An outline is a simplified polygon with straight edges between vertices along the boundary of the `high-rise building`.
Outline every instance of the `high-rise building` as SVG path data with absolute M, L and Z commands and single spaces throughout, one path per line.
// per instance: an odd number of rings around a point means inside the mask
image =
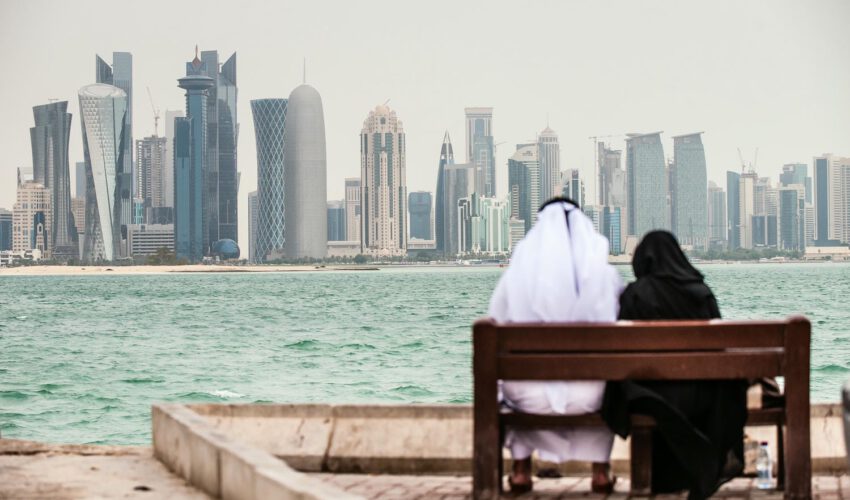
M 580 173 L 578 169 L 568 169 L 560 173 L 560 191 L 559 195 L 567 198 L 577 203 L 580 207 L 584 207 L 586 203 L 585 190 L 584 182 L 580 179 Z M 541 197 L 541 202 L 545 201 Z
M 12 239 L 13 217 L 13 212 L 0 208 L 0 251 L 12 250 Z
M 174 212 L 175 252 L 177 257 L 198 262 L 209 251 L 214 240 L 209 242 L 210 235 L 217 233 L 218 224 L 217 215 L 218 202 L 210 204 L 208 198 L 213 187 L 217 187 L 217 177 L 214 172 L 208 171 L 207 119 L 209 92 L 217 82 L 207 75 L 206 65 L 198 57 L 196 48 L 195 58 L 186 64 L 186 76 L 178 80 L 178 86 L 186 91 L 186 112 L 184 118 L 174 118 Z M 209 182 L 208 175 L 215 179 Z
M 286 256 L 290 258 L 324 258 L 327 254 L 327 215 L 326 211 L 327 191 L 327 174 L 324 117 L 321 97 L 315 88 L 303 83 L 291 92 L 287 105 L 284 139 L 285 148 L 284 189 L 285 240 L 284 244 Z
M 489 107 L 473 107 L 465 109 L 466 127 L 467 162 L 475 167 L 474 191 L 487 197 L 495 197 L 496 187 L 495 150 L 492 124 L 493 108 Z
M 454 164 L 453 150 L 448 131 L 446 131 L 444 137 L 441 147 L 440 158 L 438 166 L 437 184 L 435 192 L 435 215 L 434 219 L 435 235 L 435 248 L 438 253 L 447 253 L 447 243 L 451 238 L 448 225 L 450 225 L 448 216 L 451 211 L 446 190 L 446 169 Z
M 784 164 L 780 176 L 780 186 L 803 185 L 805 190 L 805 203 L 812 203 L 813 193 L 812 178 L 808 176 L 808 165 L 800 163 Z
M 166 148 L 164 164 L 163 182 L 164 188 L 164 206 L 169 207 L 174 207 L 174 192 L 175 188 L 174 183 L 174 124 L 176 118 L 185 116 L 184 111 L 180 110 L 166 110 L 165 115 L 165 128 Z
M 407 245 L 406 208 L 407 198 L 406 175 L 406 152 L 405 136 L 402 122 L 392 110 L 384 105 L 378 105 L 368 116 L 364 122 L 361 134 L 361 160 L 362 248 L 362 253 L 377 256 L 402 256 L 406 254 Z
M 345 201 L 346 223 L 346 236 L 349 241 L 360 242 L 361 238 L 361 205 L 360 201 L 361 187 L 360 177 L 354 178 L 345 178 Z
M 599 197 L 601 206 L 625 207 L 627 203 L 626 200 L 626 174 L 622 167 L 622 150 L 612 150 L 602 142 L 597 142 L 597 146 L 599 178 Z
M 727 226 L 728 222 L 727 213 L 727 203 L 726 194 L 721 187 L 712 182 L 709 182 L 708 195 L 709 211 L 708 209 L 709 223 L 709 234 L 710 246 L 724 246 L 727 239 Z
M 727 171 L 727 241 L 728 249 L 732 250 L 741 248 L 740 229 L 741 222 L 740 215 L 740 174 L 732 171 Z
M 133 184 L 133 149 L 134 145 L 133 136 L 133 58 L 130 52 L 113 52 L 113 62 L 112 67 L 96 54 L 96 83 L 107 84 L 119 88 L 125 92 L 127 103 L 127 110 L 124 118 L 123 129 L 125 134 L 121 153 L 117 156 L 121 157 L 121 166 L 118 172 L 118 186 L 117 190 L 120 207 L 117 214 L 121 225 L 125 226 L 131 223 L 133 212 L 132 200 L 135 190 Z M 117 250 L 124 256 L 125 249 L 123 245 Z M 126 227 L 121 231 L 126 234 Z
M 674 155 L 673 184 L 675 188 L 672 194 L 671 220 L 673 232 L 681 244 L 703 249 L 707 247 L 709 234 L 708 227 L 707 175 L 705 154 L 701 138 L 702 132 L 674 137 Z
M 816 246 L 833 246 L 850 242 L 850 158 L 837 156 L 830 154 L 825 154 L 814 158 L 814 194 L 816 241 Z
M 510 201 L 510 218 L 523 221 L 525 235 L 537 220 L 537 213 L 541 205 L 540 192 L 540 173 L 537 144 L 519 144 L 514 154 L 508 161 L 508 182 Z
M 455 238 L 458 242 L 457 255 L 479 254 L 496 255 L 508 254 L 510 247 L 509 207 L 507 201 L 484 197 L 474 194 L 458 200 L 457 214 L 458 218 L 457 229 L 458 233 Z
M 444 171 L 444 188 L 445 192 L 443 213 L 444 219 L 444 256 L 451 257 L 461 252 L 461 242 L 459 238 L 461 231 L 459 224 L 461 219 L 458 211 L 461 207 L 460 200 L 468 198 L 474 194 L 478 194 L 474 192 L 475 170 L 475 165 L 467 163 L 460 164 L 454 163 L 445 166 Z
M 86 174 L 85 161 L 80 162 L 75 162 L 75 180 L 74 197 L 84 199 L 86 191 Z
M 249 247 L 249 262 L 254 263 L 259 262 L 257 255 L 258 205 L 258 191 L 253 191 L 248 194 L 248 225 Z
M 805 247 L 805 184 L 792 184 L 778 190 L 779 211 L 778 224 L 778 248 L 783 250 L 802 251 Z
M 31 250 L 38 250 L 41 254 L 41 258 L 52 258 L 51 250 L 52 246 L 51 235 L 52 213 L 52 195 L 49 189 L 37 182 L 29 181 L 17 185 L 16 202 L 13 207 L 12 222 L 12 252 L 20 252 Z
M 86 162 L 87 191 L 86 196 L 86 224 L 82 258 L 85 262 L 111 261 L 127 255 L 127 249 L 123 248 L 126 237 L 126 224 L 121 222 L 124 217 L 123 188 L 131 185 L 122 171 L 125 148 L 124 143 L 127 137 L 123 130 L 128 103 L 126 93 L 118 87 L 105 84 L 91 84 L 80 89 L 78 93 L 80 105 L 83 143 Z
M 238 130 L 237 107 L 237 60 L 235 52 L 224 63 L 220 63 L 218 51 L 201 51 L 201 73 L 211 78 L 215 84 L 208 90 L 206 118 L 207 142 L 206 140 L 207 158 L 205 177 L 206 244 L 210 245 L 219 239 L 228 239 L 238 242 L 238 181 L 237 148 Z
M 561 194 L 561 188 L 562 184 L 560 176 L 560 148 L 557 135 L 552 129 L 547 126 L 538 136 L 538 155 L 540 167 L 541 197 L 541 201 L 546 201 Z
M 165 158 L 167 143 L 166 137 L 150 136 L 136 142 L 136 147 L 135 198 L 142 199 L 145 208 L 166 206 L 166 185 Z
M 332 200 L 327 202 L 327 241 L 346 241 L 346 237 L 345 200 Z
M 75 197 L 71 199 L 71 206 L 78 237 L 78 241 L 80 245 L 79 253 L 82 255 L 82 245 L 85 239 L 86 215 L 86 197 L 80 198 Z
M 51 205 L 52 209 L 50 230 L 51 256 L 56 259 L 65 260 L 79 257 L 77 236 L 71 210 L 71 192 L 68 154 L 71 120 L 71 114 L 67 112 L 68 101 L 60 101 L 33 107 L 35 127 L 30 127 L 34 180 L 50 190 L 52 198 Z
M 432 196 L 430 192 L 420 191 L 409 193 L 408 202 L 409 211 L 410 239 L 414 238 L 428 240 L 432 240 Z
M 599 232 L 608 238 L 609 245 L 609 255 L 619 255 L 622 251 L 622 246 L 623 242 L 622 237 L 622 221 L 623 219 L 622 214 L 623 208 L 619 206 L 602 206 L 602 214 L 601 227 Z
M 669 228 L 669 212 L 667 204 L 668 188 L 668 181 L 663 149 L 660 136 L 661 131 L 647 134 L 628 134 L 626 141 L 627 200 L 628 234 L 640 238 L 646 233 L 652 230 Z
M 740 174 L 738 186 L 738 194 L 739 238 L 740 248 L 751 249 L 759 243 L 752 236 L 762 234 L 763 230 L 755 227 L 756 224 L 762 224 L 760 227 L 767 227 L 760 220 L 756 220 L 754 216 L 761 215 L 765 215 L 763 210 L 758 210 L 758 205 L 756 184 L 758 183 L 758 175 L 752 171 Z
M 269 255 L 282 256 L 284 251 L 285 233 L 285 176 L 284 172 L 285 152 L 285 143 L 284 139 L 286 123 L 287 99 L 260 99 L 251 101 L 256 140 L 257 162 L 257 223 L 255 227 L 256 241 L 250 252 L 252 262 L 264 262 Z

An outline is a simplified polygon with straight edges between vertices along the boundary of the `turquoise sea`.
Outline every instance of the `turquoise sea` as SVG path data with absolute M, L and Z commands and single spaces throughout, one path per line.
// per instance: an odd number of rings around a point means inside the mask
M 418 267 L 355 271 L 47 277 L 0 276 L 0 433 L 5 437 L 55 442 L 127 444 L 150 443 L 150 405 L 155 401 L 455 403 L 471 403 L 470 324 L 485 313 L 489 297 L 502 270 L 494 267 Z M 841 384 L 850 377 L 850 264 L 730 264 L 701 266 L 726 318 L 780 318 L 793 313 L 806 314 L 813 322 L 812 401 L 837 401 Z M 621 272 L 630 281 L 630 270 L 622 265 Z

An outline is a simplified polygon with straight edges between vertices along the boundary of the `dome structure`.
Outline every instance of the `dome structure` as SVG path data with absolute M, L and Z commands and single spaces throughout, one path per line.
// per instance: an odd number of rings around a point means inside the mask
M 240 255 L 240 250 L 236 242 L 230 239 L 221 239 L 213 243 L 211 250 L 211 255 L 222 260 L 229 260 L 238 259 Z

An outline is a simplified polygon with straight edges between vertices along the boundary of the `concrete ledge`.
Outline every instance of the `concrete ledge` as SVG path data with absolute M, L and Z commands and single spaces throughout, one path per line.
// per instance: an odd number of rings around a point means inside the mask
M 204 404 L 190 406 L 210 425 L 222 433 L 281 458 L 297 470 L 311 472 L 399 474 L 470 474 L 472 461 L 472 405 L 335 405 L 251 404 L 227 405 Z M 842 435 L 840 406 L 836 405 L 812 405 L 812 451 L 814 472 L 833 473 L 847 470 Z M 629 469 L 629 442 L 616 438 L 611 458 L 613 467 L 619 473 L 627 473 Z M 746 432 L 750 440 L 766 440 L 774 447 L 777 439 L 773 427 L 747 427 Z M 571 462 L 558 465 L 535 461 L 537 467 L 555 467 L 565 473 L 584 473 L 590 470 L 590 464 Z
M 152 407 L 152 417 L 154 456 L 171 470 L 208 494 L 228 500 L 250 500 L 272 498 L 307 500 L 329 498 L 349 499 L 358 498 L 293 470 L 264 449 L 253 447 L 243 441 L 239 442 L 219 431 L 205 418 L 184 405 L 160 404 Z

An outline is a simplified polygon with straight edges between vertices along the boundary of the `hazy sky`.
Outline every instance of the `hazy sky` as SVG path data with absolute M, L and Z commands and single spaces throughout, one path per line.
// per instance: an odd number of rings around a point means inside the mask
M 164 2 L 0 0 L 0 60 L 4 69 L 0 84 L 0 151 L 0 207 L 11 208 L 15 198 L 15 167 L 31 165 L 29 129 L 33 124 L 31 107 L 55 98 L 68 101 L 73 118 L 70 151 L 71 165 L 83 159 L 76 90 L 94 81 L 95 53 L 110 61 L 112 51 L 130 51 L 134 57 L 134 138 L 152 134 L 154 121 L 146 86 L 161 110 L 184 108 L 183 91 L 175 86 L 198 43 L 201 50 L 218 50 L 222 61 L 237 51 L 239 99 L 240 240 L 247 241 L 247 193 L 256 188 L 255 139 L 249 100 L 285 96 L 302 81 L 302 58 L 307 58 L 307 81 L 322 94 L 326 123 L 329 199 L 343 198 L 343 177 L 359 175 L 359 132 L 368 111 L 389 98 L 407 133 L 407 189 L 434 191 L 440 145 L 445 129 L 450 132 L 459 161 L 464 161 L 464 106 L 494 106 L 494 135 L 497 143 L 497 181 L 500 194 L 505 194 L 506 162 L 516 143 L 533 138 L 548 123 L 560 135 L 562 168 L 581 168 L 590 194 L 593 148 L 588 136 L 664 130 L 665 155 L 673 156 L 670 136 L 703 130 L 710 179 L 724 186 L 726 169 L 740 169 L 737 146 L 749 162 L 758 147 L 758 172 L 775 178 L 784 162 L 811 162 L 811 157 L 826 152 L 850 156 L 850 2 L 844 1 L 622 1 L 341 1 L 259 2 L 244 1 Z M 621 148 L 624 138 L 617 136 L 613 144 Z

